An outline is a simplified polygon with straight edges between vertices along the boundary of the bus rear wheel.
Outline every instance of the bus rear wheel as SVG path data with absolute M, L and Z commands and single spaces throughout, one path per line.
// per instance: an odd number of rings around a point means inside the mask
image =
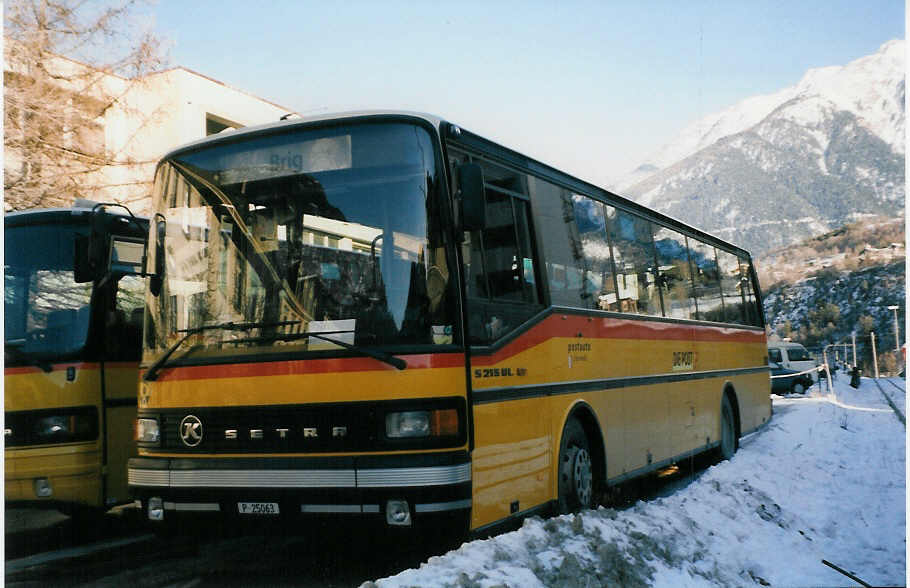
M 728 396 L 724 394 L 721 409 L 721 441 L 719 451 L 719 456 L 721 460 L 728 460 L 732 458 L 737 449 L 736 428 L 734 418 L 734 413 Z
M 587 437 L 581 425 L 576 419 L 572 418 L 566 423 L 560 448 L 559 458 L 558 501 L 559 512 L 563 514 L 591 508 L 593 504 L 593 465 Z

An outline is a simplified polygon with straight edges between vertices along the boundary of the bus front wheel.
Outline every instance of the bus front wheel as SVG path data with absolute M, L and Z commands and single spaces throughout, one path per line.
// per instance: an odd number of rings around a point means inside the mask
M 581 425 L 576 419 L 572 418 L 567 422 L 564 430 L 559 454 L 558 493 L 559 511 L 563 514 L 591 508 L 593 504 L 593 466 L 587 437 Z

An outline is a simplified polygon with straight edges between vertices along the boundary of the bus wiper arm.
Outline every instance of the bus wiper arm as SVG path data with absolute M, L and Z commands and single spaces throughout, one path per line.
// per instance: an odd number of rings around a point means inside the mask
M 352 344 L 336 338 L 327 336 L 321 333 L 305 332 L 307 333 L 300 333 L 278 334 L 266 337 L 251 339 L 248 341 L 260 341 L 267 340 L 272 341 L 276 340 L 289 341 L 311 337 L 317 338 L 363 354 L 392 366 L 399 370 L 405 370 L 408 365 L 406 361 L 393 355 L 383 352 Z
M 165 353 L 158 358 L 154 363 L 150 365 L 143 377 L 144 381 L 153 381 L 157 379 L 158 373 L 173 353 L 191 336 L 198 333 L 211 330 L 250 330 L 255 328 L 259 328 L 283 326 L 299 324 L 299 321 L 282 321 L 280 322 L 265 323 L 251 322 L 229 322 L 198 326 L 183 330 L 185 334 L 168 348 Z
M 353 350 L 388 364 L 399 370 L 404 370 L 408 365 L 406 361 L 393 355 L 348 343 L 341 340 L 326 336 L 321 334 L 311 333 L 305 333 L 300 335 L 312 337 L 336 344 L 347 349 Z

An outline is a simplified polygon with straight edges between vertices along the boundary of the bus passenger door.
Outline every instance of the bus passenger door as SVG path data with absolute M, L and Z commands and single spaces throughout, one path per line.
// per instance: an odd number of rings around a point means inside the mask
M 477 161 L 483 169 L 486 204 L 486 228 L 465 233 L 462 251 L 466 289 L 466 306 L 471 373 L 475 445 L 472 457 L 473 477 L 472 528 L 478 528 L 550 501 L 551 437 L 548 397 L 533 389 L 533 383 L 542 383 L 550 375 L 544 364 L 547 357 L 546 343 L 537 336 L 542 324 L 532 324 L 529 320 L 543 309 L 538 288 L 536 256 L 533 245 L 526 177 L 522 174 L 481 160 Z
M 104 324 L 103 360 L 102 364 L 104 393 L 103 408 L 104 454 L 104 466 L 103 470 L 105 506 L 110 506 L 127 501 L 129 496 L 126 475 L 126 461 L 137 454 L 132 429 L 136 417 L 141 333 L 144 308 L 143 300 L 145 280 L 137 276 L 123 276 L 116 284 L 116 291 L 105 309 Z

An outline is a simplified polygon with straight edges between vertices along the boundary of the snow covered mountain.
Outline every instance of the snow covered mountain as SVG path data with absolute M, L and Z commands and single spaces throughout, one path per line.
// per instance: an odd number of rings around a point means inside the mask
M 869 214 L 894 215 L 904 208 L 905 40 L 885 42 L 877 53 L 840 66 L 809 70 L 798 84 L 770 95 L 750 98 L 726 110 L 697 121 L 636 170 L 620 192 L 658 210 L 716 234 L 758 253 L 829 230 Z

